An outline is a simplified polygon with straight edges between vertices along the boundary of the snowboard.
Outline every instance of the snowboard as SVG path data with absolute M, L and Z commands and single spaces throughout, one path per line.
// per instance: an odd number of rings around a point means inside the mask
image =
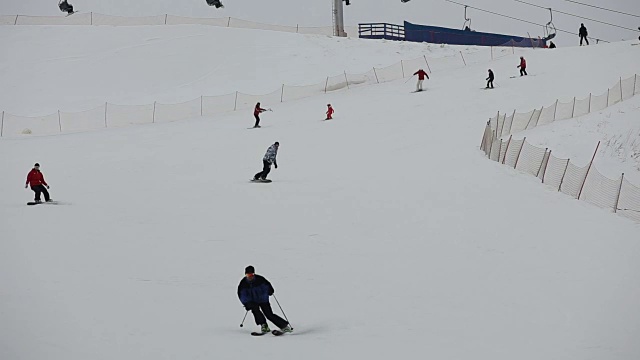
M 417 93 L 425 91 L 426 90 L 415 90 L 417 91 L 412 91 L 412 93 Z
M 68 17 L 78 12 L 79 11 L 75 11 L 73 12 L 68 14 L 64 17 Z
M 496 88 L 489 88 L 485 87 L 480 89 L 485 90 L 491 90 Z
M 250 182 L 259 183 L 270 183 L 273 181 L 269 179 L 261 180 L 257 180 L 251 179 Z
M 39 202 L 31 201 L 33 202 L 28 202 L 27 205 L 31 205 L 46 204 L 57 205 L 58 203 L 57 201 L 43 202 Z

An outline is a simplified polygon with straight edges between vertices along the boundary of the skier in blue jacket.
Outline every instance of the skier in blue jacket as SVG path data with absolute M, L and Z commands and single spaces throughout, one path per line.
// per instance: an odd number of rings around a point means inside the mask
M 262 276 L 256 275 L 254 267 L 250 265 L 245 268 L 245 276 L 240 282 L 238 289 L 238 296 L 247 311 L 252 311 L 257 325 L 261 326 L 261 333 L 271 332 L 266 320 L 269 320 L 284 332 L 291 332 L 292 329 L 286 320 L 273 313 L 272 309 L 269 302 L 269 296 L 273 295 L 274 289 L 270 282 Z

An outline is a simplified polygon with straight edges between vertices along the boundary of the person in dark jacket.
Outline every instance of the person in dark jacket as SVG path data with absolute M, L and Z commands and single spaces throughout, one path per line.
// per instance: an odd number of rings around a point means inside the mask
M 47 190 L 49 186 L 46 182 L 43 175 L 40 171 L 40 167 L 39 163 L 35 163 L 35 164 L 31 171 L 28 173 L 26 181 L 25 188 L 28 188 L 30 184 L 32 189 L 35 193 L 35 197 L 34 201 L 37 203 L 41 203 L 41 193 L 44 194 L 45 200 L 47 202 L 51 202 L 50 196 Z
M 70 15 L 74 13 L 73 6 L 66 1 L 68 0 L 61 0 L 59 3 L 59 9 L 64 12 L 67 12 L 69 16 Z
M 486 88 L 494 88 L 493 83 L 494 78 L 494 74 L 490 68 L 488 71 L 488 77 L 486 78 L 487 82 L 487 84 Z
M 580 46 L 583 46 L 583 40 L 586 41 L 586 45 L 589 45 L 588 37 L 588 33 L 586 28 L 582 22 L 579 30 L 580 44 Z
M 269 296 L 274 295 L 274 289 L 270 282 L 262 276 L 255 274 L 255 268 L 250 265 L 245 268 L 245 276 L 240 282 L 238 289 L 238 296 L 241 302 L 247 311 L 252 311 L 256 325 L 260 326 L 262 333 L 271 332 L 267 323 L 267 319 L 274 324 L 284 332 L 291 332 L 292 330 L 288 322 L 277 315 L 273 313 L 272 309 L 269 302 Z
M 550 41 L 549 48 L 556 48 L 556 47 L 555 43 L 552 42 L 554 41 Z
M 279 147 L 279 142 L 276 142 L 268 148 L 263 158 L 263 170 L 254 175 L 253 181 L 262 181 L 266 180 L 266 177 L 269 173 L 271 169 L 271 164 L 273 164 L 277 170 L 278 167 L 276 158 Z

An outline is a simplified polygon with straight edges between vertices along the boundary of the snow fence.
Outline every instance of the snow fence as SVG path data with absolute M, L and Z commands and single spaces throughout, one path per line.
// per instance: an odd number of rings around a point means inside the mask
M 546 185 L 575 198 L 612 211 L 640 223 L 640 187 L 632 184 L 624 177 L 624 173 L 617 179 L 607 178 L 592 165 L 600 144 L 596 145 L 591 161 L 583 166 L 576 165 L 569 159 L 556 158 L 550 149 L 537 147 L 527 142 L 525 137 L 519 140 L 513 139 L 513 134 L 528 129 L 554 122 L 584 115 L 594 111 L 598 111 L 628 99 L 640 92 L 639 75 L 625 79 L 621 79 L 604 93 L 597 96 L 590 95 L 584 99 L 576 99 L 563 103 L 557 101 L 549 106 L 523 113 L 498 114 L 487 122 L 480 147 L 489 159 L 537 177 Z
M 215 96 L 203 96 L 180 103 L 168 104 L 157 102 L 138 105 L 123 105 L 107 103 L 88 110 L 77 112 L 57 111 L 56 113 L 42 116 L 22 116 L 1 112 L 0 127 L 0 136 L 47 135 L 161 122 L 168 122 L 204 116 L 210 117 L 232 111 L 252 109 L 258 101 L 265 106 L 275 103 L 291 101 L 338 91 L 343 91 L 366 85 L 370 85 L 410 78 L 416 70 L 423 68 L 431 73 L 460 68 L 475 63 L 491 61 L 490 59 L 519 53 L 518 49 L 506 49 L 498 50 L 487 48 L 470 48 L 464 51 L 452 51 L 440 58 L 429 58 L 425 55 L 414 59 L 406 60 L 381 68 L 374 67 L 364 73 L 343 73 L 328 77 L 320 83 L 307 85 L 289 85 L 283 84 L 269 93 L 256 95 L 237 92 Z M 149 22 L 156 21 L 154 17 L 148 17 Z

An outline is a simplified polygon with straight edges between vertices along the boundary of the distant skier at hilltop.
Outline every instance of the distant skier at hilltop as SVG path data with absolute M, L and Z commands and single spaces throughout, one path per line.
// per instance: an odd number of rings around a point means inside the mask
M 582 22 L 581 24 L 581 27 L 579 28 L 580 46 L 583 46 L 583 40 L 586 41 L 586 45 L 589 45 L 587 28 L 585 26 Z
M 59 9 L 64 12 L 67 12 L 69 16 L 70 15 L 74 13 L 73 6 L 66 1 L 68 0 L 60 0 L 59 3 Z

